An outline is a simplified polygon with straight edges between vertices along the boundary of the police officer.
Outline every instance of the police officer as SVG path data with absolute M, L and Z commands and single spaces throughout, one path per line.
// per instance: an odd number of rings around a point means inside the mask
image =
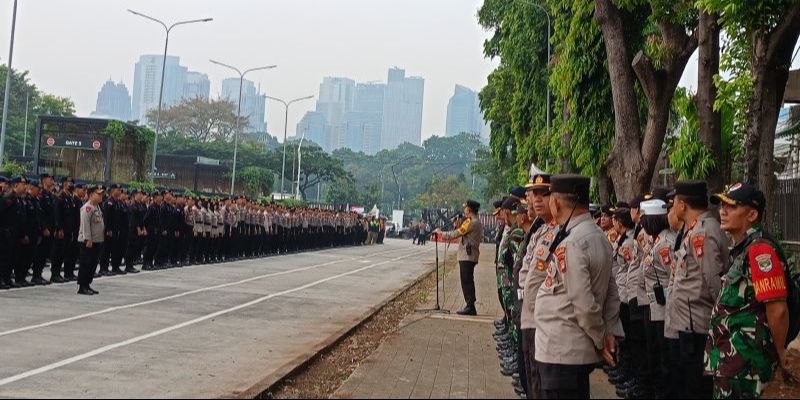
M 93 290 L 91 286 L 98 263 L 99 256 L 102 251 L 104 241 L 107 237 L 107 232 L 105 228 L 103 212 L 100 206 L 105 189 L 99 186 L 88 188 L 89 200 L 81 207 L 80 214 L 81 223 L 78 235 L 78 239 L 80 246 L 80 258 L 78 282 L 79 288 L 78 295 L 96 295 L 100 292 Z
M 45 241 L 44 235 L 45 231 L 50 234 L 42 204 L 43 195 L 44 189 L 40 181 L 33 181 L 30 183 L 28 192 L 29 204 L 27 221 L 31 232 L 31 243 L 30 247 L 31 251 L 29 258 L 25 263 L 32 267 L 32 279 L 30 284 L 44 286 L 50 283 L 43 278 L 43 272 L 46 262 L 46 256 L 48 253 L 50 241 Z
M 129 219 L 128 224 L 127 247 L 125 255 L 126 273 L 130 274 L 134 274 L 139 272 L 134 265 L 136 261 L 140 258 L 147 238 L 147 229 L 145 223 L 145 215 L 147 208 L 144 202 L 144 193 L 136 189 L 130 191 L 131 198 L 128 205 L 128 213 Z
M 41 231 L 37 219 L 37 204 L 31 197 L 29 191 L 32 183 L 26 178 L 22 178 L 23 190 L 21 195 L 16 198 L 21 211 L 20 216 L 20 233 L 17 245 L 19 246 L 14 263 L 14 281 L 17 286 L 22 287 L 27 287 L 32 285 L 27 281 L 27 276 L 33 261 L 33 255 L 35 248 L 39 242 Z M 34 183 L 38 188 L 38 182 Z
M 156 191 L 151 194 L 153 200 L 147 208 L 144 219 L 144 222 L 147 235 L 147 239 L 146 246 L 143 258 L 143 270 L 148 271 L 155 269 L 155 258 L 158 251 L 159 239 L 162 235 L 161 220 L 161 210 L 163 199 L 162 193 Z
M 684 235 L 675 257 L 676 261 L 665 317 L 665 335 L 669 340 L 671 369 L 678 372 L 672 378 L 671 385 L 679 390 L 680 398 L 708 398 L 712 396 L 713 383 L 711 377 L 704 377 L 704 351 L 708 337 L 711 313 L 721 289 L 721 276 L 725 273 L 728 256 L 728 242 L 717 221 L 708 209 L 707 184 L 700 181 L 679 181 L 669 196 L 674 199 L 671 210 L 684 224 Z
M 0 290 L 7 290 L 11 288 L 18 288 L 19 286 L 12 281 L 12 273 L 19 249 L 19 241 L 22 234 L 22 225 L 24 221 L 24 210 L 20 205 L 19 199 L 23 194 L 25 190 L 25 184 L 22 178 L 18 177 L 9 180 L 8 184 L 9 190 L 4 194 L 0 206 L 0 250 L 2 250 L 2 256 L 0 256 Z
M 787 303 L 788 288 L 786 279 L 788 263 L 777 241 L 761 227 L 766 200 L 762 192 L 750 184 L 736 184 L 726 193 L 713 196 L 711 202 L 720 205 L 721 228 L 732 236 L 735 246 L 730 254 L 731 266 L 723 278 L 721 293 L 713 310 L 710 323 L 710 334 L 705 353 L 705 372 L 714 379 L 713 398 L 759 398 L 767 384 L 772 381 L 778 368 L 787 369 L 786 346 L 789 318 Z
M 522 331 L 522 355 L 525 372 L 524 380 L 527 398 L 532 399 L 538 398 L 541 388 L 538 370 L 535 358 L 535 330 L 534 316 L 537 292 L 547 276 L 546 267 L 551 256 L 549 248 L 559 228 L 553 219 L 549 204 L 551 176 L 546 174 L 539 174 L 534 176 L 531 182 L 526 186 L 527 202 L 536 219 L 532 227 L 532 234 L 527 243 L 519 275 L 520 292 L 518 296 L 522 303 L 520 327 Z
M 49 285 L 51 281 L 45 280 L 42 276 L 42 272 L 46 265 L 47 258 L 51 256 L 54 244 L 54 238 L 56 234 L 55 227 L 55 180 L 48 174 L 40 174 L 41 191 L 38 197 L 41 213 L 42 235 L 41 242 L 34 253 L 34 275 L 32 283 L 39 285 Z M 53 261 L 51 258 L 51 265 Z
M 69 177 L 64 177 L 61 181 L 62 185 L 61 190 L 55 197 L 54 210 L 54 243 L 51 255 L 51 283 L 64 283 L 69 280 L 74 276 L 74 269 L 67 269 L 67 257 L 71 257 L 73 249 L 72 244 L 75 239 L 78 228 L 75 224 L 74 214 L 78 212 L 79 209 L 74 200 L 73 190 L 74 180 Z M 62 278 L 62 268 L 63 267 L 64 275 Z
M 476 296 L 474 280 L 474 271 L 480 258 L 480 246 L 483 236 L 483 225 L 478 217 L 478 213 L 480 209 L 480 203 L 469 199 L 464 205 L 464 213 L 467 218 L 463 224 L 455 231 L 447 232 L 442 232 L 440 228 L 435 231 L 441 235 L 444 240 L 452 240 L 457 238 L 461 238 L 458 254 L 462 290 L 466 304 L 464 308 L 456 313 L 460 315 L 477 315 L 477 310 L 475 304 L 477 300 Z
M 118 185 L 114 184 L 109 187 L 109 197 L 103 202 L 101 207 L 104 218 L 104 224 L 106 231 L 106 235 L 99 261 L 99 270 L 96 275 L 97 277 L 118 275 L 120 271 L 111 271 L 110 266 L 112 252 L 116 245 L 119 231 L 119 221 L 118 214 L 120 193 L 121 189 Z
M 534 321 L 536 328 L 535 357 L 541 382 L 540 398 L 590 398 L 589 376 L 597 363 L 604 359 L 613 366 L 615 348 L 614 327 L 617 323 L 613 310 L 619 304 L 607 303 L 608 299 L 614 299 L 611 275 L 612 250 L 605 235 L 595 224 L 589 211 L 590 195 L 590 178 L 575 175 L 561 175 L 552 177 L 550 205 L 555 221 L 562 226 L 550 247 L 549 263 L 546 268 L 547 274 L 537 294 Z

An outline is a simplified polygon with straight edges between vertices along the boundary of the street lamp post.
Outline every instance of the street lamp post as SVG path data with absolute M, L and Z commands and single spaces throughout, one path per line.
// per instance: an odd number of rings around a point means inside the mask
M 314 98 L 314 96 L 309 96 L 295 99 L 287 102 L 281 99 L 269 96 L 265 96 L 271 100 L 276 101 L 284 105 L 285 109 L 285 120 L 284 141 L 283 158 L 281 178 L 281 197 L 283 197 L 285 192 L 284 191 L 285 176 L 287 148 L 288 122 L 288 116 L 289 108 L 293 103 Z
M 233 197 L 235 189 L 235 182 L 237 166 L 238 146 L 238 138 L 241 132 L 241 126 L 240 122 L 241 118 L 241 106 L 243 86 L 244 77 L 251 72 L 276 68 L 276 65 L 260 67 L 249 69 L 242 72 L 240 69 L 214 60 L 210 60 L 211 63 L 233 70 L 240 76 L 240 84 L 238 102 L 237 120 L 236 127 L 236 132 L 234 136 L 234 144 L 235 144 L 230 193 Z
M 12 72 L 12 64 L 15 32 L 17 9 L 17 0 L 14 0 L 11 35 L 10 40 L 10 45 L 9 56 L 7 66 L 7 71 L 6 84 L 5 88 L 2 121 L 0 129 L 0 166 L 2 166 L 4 159 L 5 145 L 7 122 L 8 111 L 10 100 L 10 91 Z
M 166 59 L 168 54 L 169 36 L 173 28 L 177 27 L 177 26 L 203 22 L 204 23 L 213 21 L 213 18 L 209 18 L 177 22 L 169 26 L 160 20 L 132 10 L 128 9 L 131 14 L 150 20 L 159 24 L 165 29 L 166 36 L 164 54 L 162 62 L 161 79 L 158 106 L 153 153 L 151 169 L 151 181 L 155 179 L 155 175 L 157 171 L 156 164 L 158 141 L 158 137 L 160 130 L 163 95 L 165 80 Z
M 537 8 L 543 12 L 547 17 L 547 67 L 549 71 L 549 63 L 551 59 L 551 45 L 550 41 L 551 35 L 551 17 L 549 12 L 542 5 L 532 2 L 528 0 L 515 0 L 520 2 Z M 548 78 L 547 91 L 547 136 L 550 137 L 551 119 L 551 99 L 549 83 L 549 79 Z
M 302 155 L 301 150 L 302 145 L 305 138 L 305 133 L 304 131 L 300 141 L 298 145 L 298 160 L 297 181 L 297 185 L 295 193 L 295 198 L 299 200 L 299 194 L 301 170 Z

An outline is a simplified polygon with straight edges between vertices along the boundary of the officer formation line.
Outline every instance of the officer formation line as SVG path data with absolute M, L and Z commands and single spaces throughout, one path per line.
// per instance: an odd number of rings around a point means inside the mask
M 0 290 L 77 281 L 80 295 L 100 294 L 91 287 L 94 277 L 139 273 L 135 266 L 141 264 L 144 271 L 204 264 L 213 264 L 317 249 L 377 243 L 380 235 L 375 218 L 364 218 L 360 214 L 307 208 L 291 208 L 251 201 L 243 196 L 218 200 L 185 196 L 168 190 L 148 193 L 113 185 L 108 188 L 76 184 L 71 177 L 62 178 L 60 187 L 50 175 L 43 174 L 40 181 L 19 177 L 11 179 L 0 178 Z M 49 262 L 50 280 L 45 279 L 43 273 Z
M 590 373 L 601 367 L 621 398 L 683 399 L 688 398 L 759 398 L 779 372 L 787 372 L 786 347 L 800 331 L 800 276 L 787 261 L 779 243 L 761 226 L 766 198 L 753 184 L 735 184 L 725 193 L 709 196 L 705 181 L 681 181 L 672 188 L 657 187 L 638 198 L 594 210 L 590 203 L 590 179 L 582 176 L 537 174 L 525 187 L 512 188 L 507 197 L 494 203 L 496 217 L 503 225 L 497 248 L 498 299 L 506 315 L 494 324 L 502 374 L 510 377 L 519 396 L 533 399 L 590 398 Z M 466 306 L 459 314 L 475 315 L 474 285 L 469 287 L 474 266 L 466 251 L 459 254 Z M 442 234 L 448 239 L 462 237 L 462 249 L 476 246 L 469 237 L 481 226 L 468 218 L 459 230 Z M 471 201 L 464 212 L 477 212 L 478 205 Z M 712 205 L 718 206 L 719 220 L 711 209 Z

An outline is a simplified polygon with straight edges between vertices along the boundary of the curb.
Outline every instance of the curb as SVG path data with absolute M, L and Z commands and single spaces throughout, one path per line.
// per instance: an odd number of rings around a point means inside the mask
M 258 398 L 263 394 L 268 392 L 287 378 L 304 369 L 320 354 L 331 349 L 373 317 L 382 309 L 413 287 L 434 274 L 435 270 L 422 274 L 422 275 L 397 291 L 385 300 L 372 307 L 359 317 L 354 320 L 352 325 L 344 328 L 331 335 L 313 348 L 308 352 L 301 355 L 280 367 L 275 371 L 244 391 L 233 391 L 230 397 L 238 399 L 251 399 Z

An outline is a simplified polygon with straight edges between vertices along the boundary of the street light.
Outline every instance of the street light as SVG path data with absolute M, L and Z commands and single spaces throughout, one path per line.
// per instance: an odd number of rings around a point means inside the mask
M 300 178 L 301 174 L 301 168 L 302 156 L 301 149 L 303 142 L 305 138 L 305 130 L 302 135 L 301 139 L 298 145 L 298 160 L 297 181 L 297 185 L 295 193 L 295 199 L 299 199 Z
M 10 100 L 10 91 L 12 72 L 12 63 L 17 11 L 17 0 L 14 0 L 11 35 L 10 40 L 10 45 L 9 56 L 7 66 L 7 72 L 2 119 L 0 130 L 0 167 L 3 165 L 4 157 L 7 122 L 8 111 Z
M 241 129 L 240 123 L 241 117 L 241 106 L 243 86 L 244 76 L 251 72 L 276 68 L 276 65 L 254 68 L 246 70 L 243 72 L 238 68 L 213 60 L 208 60 L 212 63 L 232 70 L 239 74 L 240 78 L 240 84 L 238 102 L 238 106 L 236 128 L 236 132 L 234 136 L 234 142 L 235 144 L 230 193 L 233 197 L 235 189 L 235 184 L 238 150 L 238 139 Z
M 128 9 L 131 14 L 144 18 L 157 23 L 164 27 L 166 34 L 164 56 L 162 62 L 161 78 L 159 96 L 158 106 L 152 162 L 151 169 L 151 180 L 155 180 L 155 175 L 157 171 L 156 164 L 158 141 L 158 136 L 160 131 L 162 104 L 165 79 L 166 59 L 167 59 L 169 40 L 169 36 L 172 29 L 178 26 L 196 23 L 204 23 L 213 21 L 213 18 L 209 18 L 184 21 L 175 23 L 169 26 L 160 20 L 132 10 Z
M 284 144 L 283 159 L 281 179 L 281 196 L 283 199 L 284 193 L 285 169 L 286 159 L 287 145 L 288 123 L 288 114 L 289 108 L 293 103 L 305 100 L 313 99 L 315 96 L 309 96 L 295 99 L 287 102 L 281 99 L 269 96 L 265 97 L 271 100 L 276 101 L 284 105 L 285 109 L 285 121 Z
M 551 35 L 551 17 L 549 12 L 542 5 L 532 2 L 528 0 L 515 0 L 517 1 L 537 8 L 543 12 L 547 17 L 547 43 L 548 47 L 547 52 L 547 63 L 549 64 L 551 58 L 551 45 L 550 41 Z M 547 89 L 547 136 L 550 137 L 551 119 L 551 100 L 549 82 L 548 78 Z M 549 70 L 549 65 L 548 66 L 548 72 Z M 548 75 L 549 78 L 549 72 Z

